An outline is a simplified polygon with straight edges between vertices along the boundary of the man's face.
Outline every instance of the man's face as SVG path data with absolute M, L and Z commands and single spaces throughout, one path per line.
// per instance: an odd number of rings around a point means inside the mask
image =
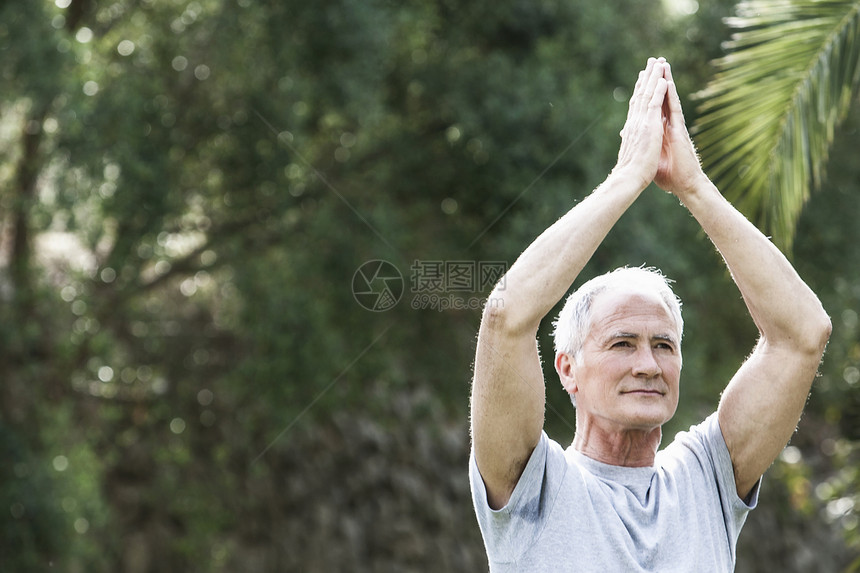
M 583 345 L 580 359 L 572 364 L 572 372 L 576 386 L 577 415 L 588 415 L 607 432 L 614 432 L 627 430 L 651 430 L 667 422 L 674 414 L 678 404 L 681 363 L 680 341 L 677 327 L 667 306 L 657 293 L 638 290 L 612 290 L 597 295 L 592 303 L 591 327 Z

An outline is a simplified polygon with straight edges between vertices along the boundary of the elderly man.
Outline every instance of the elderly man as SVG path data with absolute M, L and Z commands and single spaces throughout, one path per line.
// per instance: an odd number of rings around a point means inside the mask
M 534 241 L 510 269 L 484 313 L 478 337 L 471 405 L 473 449 L 469 467 L 475 507 L 493 572 L 721 572 L 734 570 L 736 540 L 748 512 L 756 504 L 760 477 L 784 447 L 796 427 L 830 333 L 830 321 L 817 298 L 768 239 L 727 202 L 703 172 L 685 126 L 680 101 L 668 62 L 652 58 L 639 76 L 630 104 L 617 163 L 605 182 Z M 756 347 L 723 392 L 717 412 L 658 452 L 662 426 L 675 414 L 679 394 L 682 324 L 679 303 L 660 273 L 645 269 L 621 269 L 589 281 L 570 296 L 556 323 L 556 371 L 576 406 L 576 432 L 572 445 L 565 450 L 542 431 L 546 393 L 535 335 L 541 321 L 566 292 L 613 225 L 651 182 L 678 197 L 721 253 L 761 334 Z

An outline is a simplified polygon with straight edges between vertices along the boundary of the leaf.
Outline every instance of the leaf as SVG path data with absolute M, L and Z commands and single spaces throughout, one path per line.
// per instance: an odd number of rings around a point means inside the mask
M 860 82 L 860 0 L 752 0 L 736 5 L 737 16 L 726 20 L 728 26 L 738 30 L 725 45 L 728 54 L 713 62 L 717 72 L 706 88 L 693 97 L 700 100 L 699 117 L 692 130 L 700 151 L 704 168 L 724 194 L 758 225 L 774 236 L 775 243 L 790 251 L 797 221 L 811 191 L 821 187 L 835 130 L 846 117 Z

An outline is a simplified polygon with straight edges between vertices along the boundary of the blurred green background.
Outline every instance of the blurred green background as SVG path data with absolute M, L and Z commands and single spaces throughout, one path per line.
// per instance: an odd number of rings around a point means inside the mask
M 651 54 L 671 61 L 691 126 L 700 105 L 689 97 L 710 82 L 735 6 L 724 0 L 631 1 L 271 0 L 7 0 L 0 3 L 0 521 L 0 570 L 127 573 L 252 571 L 469 572 L 486 570 L 486 559 L 468 491 L 468 398 L 479 302 L 490 290 L 475 269 L 472 283 L 422 283 L 447 263 L 511 263 L 533 238 L 602 181 L 612 167 L 635 76 Z M 765 478 L 760 506 L 749 518 L 739 545 L 738 571 L 845 571 L 860 568 L 860 465 L 860 248 L 860 106 L 855 105 L 833 144 L 822 189 L 808 201 L 797 226 L 791 258 L 833 318 L 833 335 L 798 434 Z M 675 281 L 687 321 L 681 405 L 666 438 L 714 411 L 720 391 L 755 343 L 756 330 L 718 256 L 677 199 L 652 187 L 625 215 L 584 272 L 588 277 L 621 265 L 656 265 Z M 547 431 L 563 444 L 572 440 L 573 411 L 547 359 Z M 388 262 L 403 283 L 355 273 L 373 259 Z M 399 302 L 386 310 L 362 307 L 388 286 Z M 551 351 L 549 320 L 539 334 L 545 359 Z

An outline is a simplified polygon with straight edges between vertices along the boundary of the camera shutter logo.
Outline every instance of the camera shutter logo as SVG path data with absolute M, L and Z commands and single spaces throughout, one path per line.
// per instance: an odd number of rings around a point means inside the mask
M 371 260 L 361 265 L 353 275 L 352 284 L 352 291 L 354 298 L 363 308 L 375 312 L 382 312 L 393 308 L 399 301 L 403 294 L 404 288 L 404 280 L 398 268 L 386 260 Z

